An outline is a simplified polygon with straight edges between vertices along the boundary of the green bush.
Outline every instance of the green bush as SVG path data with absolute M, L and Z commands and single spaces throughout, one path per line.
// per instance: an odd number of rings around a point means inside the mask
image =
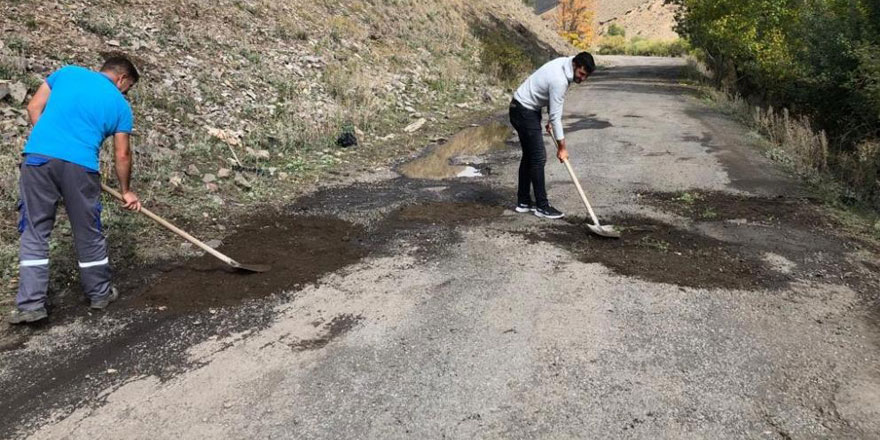
M 499 31 L 488 35 L 481 39 L 482 47 L 481 56 L 481 66 L 484 72 L 509 86 L 514 86 L 523 74 L 529 72 L 534 66 L 533 62 L 520 45 L 505 36 Z
M 617 23 L 610 24 L 606 34 L 612 37 L 616 36 L 625 37 L 626 33 L 625 29 Z
M 598 52 L 603 55 L 620 54 L 625 54 L 626 50 L 626 40 L 624 36 L 608 36 L 601 39 L 598 46 Z
M 671 41 L 651 40 L 640 37 L 635 37 L 627 42 L 625 37 L 620 35 L 604 37 L 600 42 L 597 48 L 597 52 L 604 55 L 610 55 L 614 54 L 621 55 L 646 56 L 669 56 L 676 57 L 685 55 L 689 52 L 690 47 L 687 41 L 681 39 Z

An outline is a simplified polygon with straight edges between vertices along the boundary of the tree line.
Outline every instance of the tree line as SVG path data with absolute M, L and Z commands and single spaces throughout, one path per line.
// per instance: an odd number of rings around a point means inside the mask
M 846 178 L 846 163 L 855 160 L 872 162 L 870 175 L 859 184 L 873 186 L 871 197 L 875 202 L 880 198 L 880 148 L 876 148 L 880 133 L 880 0 L 665 0 L 679 6 L 677 31 L 689 41 L 712 72 L 717 82 L 741 93 L 756 105 L 784 107 L 797 114 L 808 116 L 830 136 L 833 163 L 839 174 Z

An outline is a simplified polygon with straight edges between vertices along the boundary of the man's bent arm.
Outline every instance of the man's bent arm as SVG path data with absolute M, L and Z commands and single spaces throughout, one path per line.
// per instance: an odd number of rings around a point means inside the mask
M 115 169 L 120 187 L 120 192 L 123 194 L 130 191 L 130 182 L 132 163 L 132 157 L 130 145 L 130 135 L 127 133 L 116 133 L 114 136 L 114 149 Z
M 116 174 L 120 185 L 120 191 L 123 197 L 123 206 L 127 209 L 137 211 L 141 210 L 141 204 L 137 195 L 130 189 L 130 183 L 132 164 L 132 157 L 130 145 L 130 135 L 127 133 L 116 133 L 114 136 L 114 153 Z
M 552 126 L 554 135 L 557 140 L 563 140 L 564 136 L 562 120 L 564 97 L 567 85 L 556 83 L 550 85 L 549 94 L 549 106 L 548 110 L 549 116 L 549 124 Z
M 27 110 L 31 124 L 35 126 L 45 107 L 49 97 L 51 89 L 47 83 L 43 82 L 29 102 L 27 106 Z

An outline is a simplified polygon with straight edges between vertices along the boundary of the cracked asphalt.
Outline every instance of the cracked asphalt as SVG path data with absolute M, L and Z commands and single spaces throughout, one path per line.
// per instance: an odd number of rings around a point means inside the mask
M 0 438 L 153 438 L 592 438 L 615 439 L 700 438 L 749 439 L 880 438 L 880 383 L 877 300 L 880 281 L 877 243 L 845 233 L 799 183 L 760 154 L 746 128 L 700 101 L 694 88 L 682 83 L 683 60 L 658 58 L 605 57 L 608 68 L 568 93 L 565 120 L 572 163 L 602 219 L 622 226 L 624 238 L 613 242 L 592 237 L 581 223 L 586 214 L 563 166 L 549 158 L 546 175 L 552 204 L 569 214 L 569 221 L 549 221 L 513 212 L 519 148 L 512 131 L 482 154 L 460 150 L 483 177 L 433 180 L 403 177 L 392 170 L 365 175 L 348 185 L 319 190 L 273 216 L 258 217 L 224 246 L 270 259 L 279 270 L 270 278 L 252 278 L 245 289 L 233 277 L 199 288 L 212 266 L 198 260 L 146 271 L 109 314 L 90 314 L 67 308 L 42 327 L 7 330 L 0 345 Z

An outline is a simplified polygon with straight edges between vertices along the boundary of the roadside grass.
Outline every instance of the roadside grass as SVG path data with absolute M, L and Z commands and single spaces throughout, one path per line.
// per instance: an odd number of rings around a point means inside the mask
M 700 214 L 700 219 L 711 220 L 715 219 L 718 217 L 718 213 L 711 207 L 705 207 Z
M 675 200 L 684 203 L 688 205 L 692 205 L 699 201 L 703 200 L 703 196 L 701 194 L 694 192 L 683 192 L 680 196 L 673 200 Z

